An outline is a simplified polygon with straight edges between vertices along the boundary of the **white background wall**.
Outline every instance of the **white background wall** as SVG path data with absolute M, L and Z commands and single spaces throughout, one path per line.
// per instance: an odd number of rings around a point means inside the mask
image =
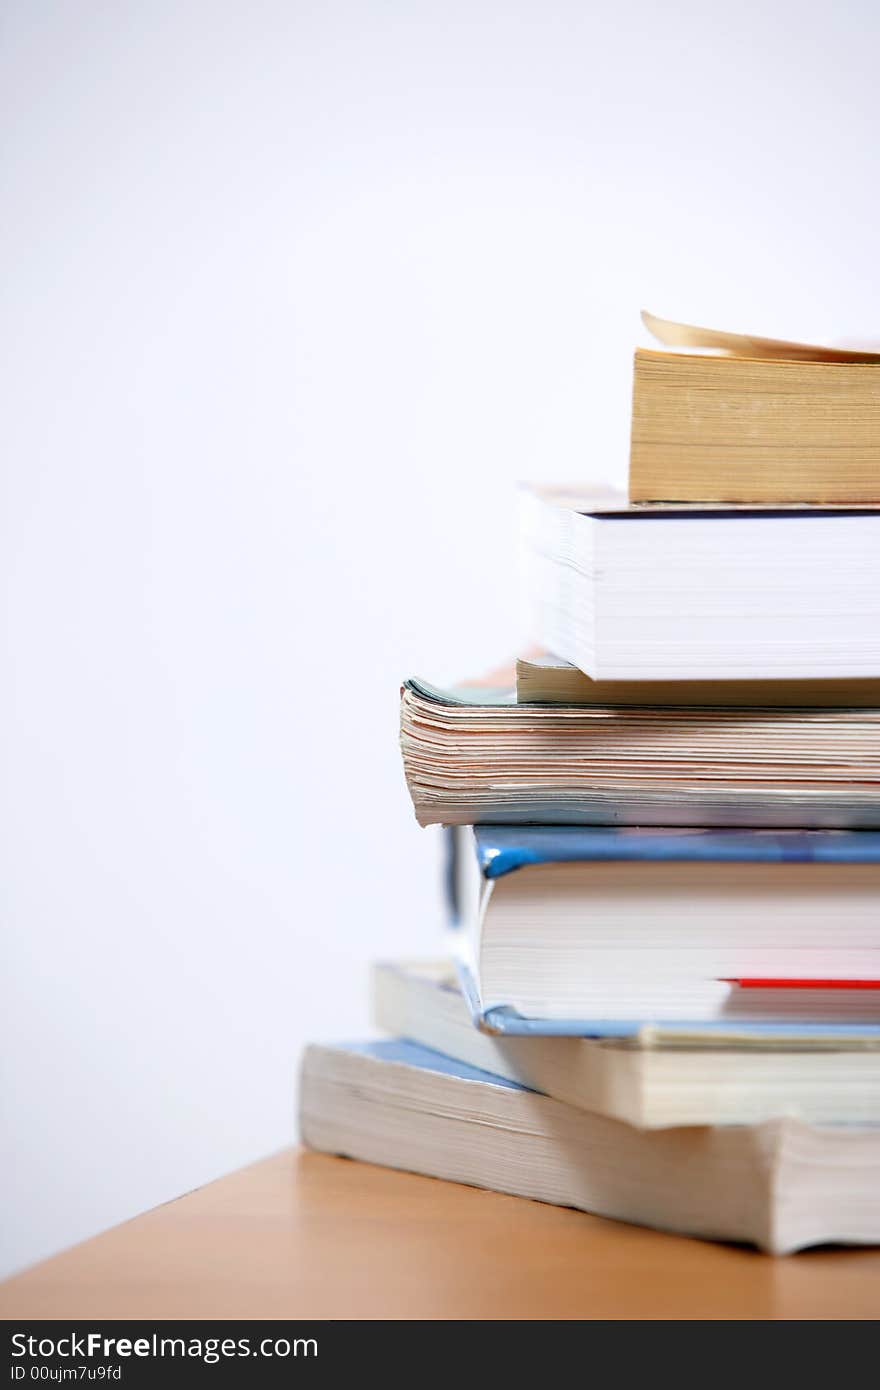
M 397 688 L 406 672 L 453 678 L 511 655 L 522 636 L 512 586 L 512 484 L 517 477 L 624 479 L 632 347 L 640 336 L 637 308 L 737 329 L 820 339 L 878 332 L 878 6 L 873 3 L 705 3 L 449 0 L 298 3 L 294 0 L 5 1 L 0 24 L 4 369 L 2 549 L 8 622 L 4 680 L 5 1254 L 8 1268 L 34 1259 L 291 1141 L 296 1057 L 305 1039 L 356 1035 L 365 1028 L 365 966 L 371 955 L 432 950 L 440 921 L 436 835 L 416 829 L 395 752 Z

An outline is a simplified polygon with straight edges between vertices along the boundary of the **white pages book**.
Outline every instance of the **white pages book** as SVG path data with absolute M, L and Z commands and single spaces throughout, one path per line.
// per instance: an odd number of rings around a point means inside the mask
M 569 1021 L 663 1023 L 875 1025 L 880 1021 L 880 832 L 761 832 L 687 831 L 495 825 L 459 832 L 459 951 L 476 996 L 477 1010 L 489 1027 L 508 1032 L 510 1018 L 566 1023 L 566 1032 L 610 1032 Z
M 880 511 L 848 512 L 806 507 L 773 508 L 629 503 L 620 494 L 579 495 L 570 489 L 523 489 L 522 533 L 538 641 L 597 680 L 853 678 L 880 676 Z

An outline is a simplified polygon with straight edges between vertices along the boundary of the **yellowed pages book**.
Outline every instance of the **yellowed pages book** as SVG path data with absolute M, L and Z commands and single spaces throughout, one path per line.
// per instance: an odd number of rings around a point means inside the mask
M 679 351 L 635 351 L 629 494 L 632 502 L 793 503 L 868 505 L 880 502 L 880 352 L 826 348 L 675 324 L 644 313 L 643 320 L 653 334 Z

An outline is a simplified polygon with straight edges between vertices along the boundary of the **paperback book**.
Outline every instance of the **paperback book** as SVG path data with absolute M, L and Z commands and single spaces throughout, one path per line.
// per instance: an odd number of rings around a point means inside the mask
M 756 1123 L 785 1116 L 817 1124 L 844 1123 L 880 1124 L 880 1026 L 833 1037 L 806 1029 L 780 1038 L 763 1032 L 681 1034 L 659 1027 L 643 1027 L 630 1038 L 528 1037 L 494 1034 L 475 1026 L 452 962 L 399 961 L 375 963 L 371 978 L 372 1018 L 380 1030 L 558 1099 L 566 1103 L 645 1128 L 677 1126 Z
M 783 503 L 793 501 L 868 506 L 880 502 L 880 352 L 827 348 L 723 332 L 674 323 L 642 313 L 648 330 L 674 351 L 639 350 L 635 353 L 629 491 L 632 501 L 658 500 Z
M 876 1178 L 880 1156 L 880 1130 L 860 1126 L 814 1127 L 786 1118 L 761 1124 L 645 1130 L 561 1102 L 401 1040 L 386 1042 L 309 1047 L 304 1056 L 300 1089 L 300 1124 L 303 1141 L 314 1149 L 690 1235 L 753 1243 L 777 1255 L 822 1242 L 871 1243 L 880 1239 L 880 1200 Z
M 880 708 L 741 708 L 615 704 L 521 704 L 512 677 L 509 686 L 464 685 L 445 691 L 414 678 L 402 690 L 400 738 L 406 780 L 420 824 L 530 823 L 564 825 L 880 828 Z

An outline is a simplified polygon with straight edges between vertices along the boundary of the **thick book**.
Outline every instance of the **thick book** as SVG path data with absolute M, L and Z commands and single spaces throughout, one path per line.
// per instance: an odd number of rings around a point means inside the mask
M 608 828 L 476 826 L 471 832 L 470 870 L 460 876 L 462 930 L 458 935 L 463 983 L 483 1024 L 495 1031 L 613 1036 L 649 1024 L 797 1029 L 800 1025 L 861 1028 L 880 1025 L 880 832 L 750 832 L 646 830 Z
M 533 654 L 517 659 L 515 666 L 516 697 L 519 704 L 537 703 L 618 706 L 697 706 L 765 710 L 773 708 L 880 709 L 880 679 L 750 680 L 594 680 L 568 661 L 551 654 Z
M 521 491 L 521 529 L 528 591 L 533 602 L 534 640 L 597 680 L 804 680 L 880 678 L 880 510 L 831 509 L 803 506 L 635 504 L 618 494 L 587 489 L 524 487 Z
M 860 1127 L 812 1127 L 788 1118 L 762 1124 L 644 1130 L 563 1103 L 406 1042 L 398 1041 L 308 1047 L 303 1060 L 299 1101 L 301 1138 L 312 1149 L 560 1205 L 681 1234 L 752 1243 L 776 1255 L 827 1242 L 865 1244 L 880 1241 L 880 1130 Z
M 645 1128 L 691 1125 L 756 1123 L 785 1116 L 811 1123 L 880 1124 L 880 1027 L 831 1039 L 827 1034 L 778 1037 L 762 1031 L 752 1035 L 692 1034 L 689 1040 L 657 1028 L 643 1029 L 632 1038 L 526 1037 L 495 1035 L 475 1026 L 450 961 L 376 962 L 371 971 L 372 1022 L 383 1032 L 413 1041 L 434 1051 L 580 1107 Z
M 632 501 L 762 502 L 804 502 L 858 505 L 880 502 L 880 353 L 833 349 L 730 334 L 667 322 L 643 313 L 649 331 L 676 351 L 637 350 L 634 362 L 629 494 Z
M 599 704 L 558 706 L 518 703 L 514 685 L 461 686 L 445 691 L 415 678 L 405 683 L 401 701 L 401 747 L 407 783 L 420 824 L 524 823 L 602 825 L 880 828 L 880 708 L 757 708 Z

